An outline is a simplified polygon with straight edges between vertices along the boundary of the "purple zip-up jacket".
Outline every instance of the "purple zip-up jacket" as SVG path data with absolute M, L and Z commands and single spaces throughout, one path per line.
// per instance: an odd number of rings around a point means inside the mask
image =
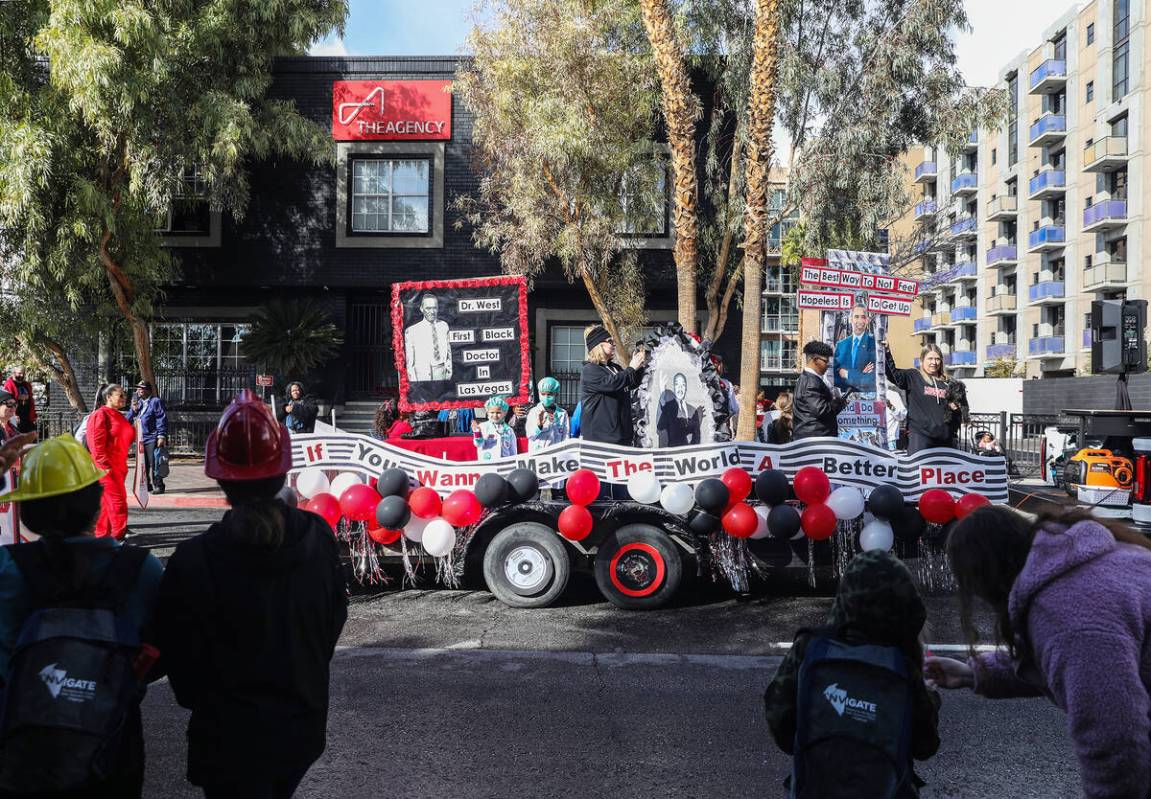
M 970 661 L 975 673 L 975 691 L 990 698 L 1045 695 L 1068 714 L 1068 727 L 1079 762 L 1084 795 L 1093 799 L 1147 799 L 1151 794 L 1151 582 L 1151 550 L 1116 542 L 1108 529 L 1094 522 L 1086 521 L 1067 527 L 1050 525 L 1036 534 L 1029 556 L 1009 595 L 1009 611 L 1014 630 L 1025 634 L 1034 654 L 1034 663 L 1020 666 L 1003 651 L 981 655 Z

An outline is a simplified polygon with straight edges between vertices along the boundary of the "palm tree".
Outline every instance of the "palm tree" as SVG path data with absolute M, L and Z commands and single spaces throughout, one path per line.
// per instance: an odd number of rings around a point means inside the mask
M 302 378 L 311 370 L 338 354 L 343 341 L 337 327 L 331 322 L 327 313 L 313 300 L 296 300 L 274 299 L 257 311 L 250 331 L 244 338 L 245 352 L 260 365 L 286 380 Z

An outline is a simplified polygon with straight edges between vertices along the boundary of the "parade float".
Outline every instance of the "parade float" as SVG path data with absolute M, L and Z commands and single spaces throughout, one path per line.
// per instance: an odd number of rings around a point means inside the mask
M 521 438 L 515 455 L 479 460 L 470 436 L 385 441 L 336 431 L 294 436 L 291 483 L 302 506 L 323 516 L 345 545 L 357 580 L 372 586 L 388 580 L 385 565 L 398 564 L 403 584 L 482 585 L 511 607 L 545 607 L 560 598 L 574 569 L 590 569 L 603 596 L 620 608 L 658 608 L 672 599 L 687 573 L 709 577 L 741 592 L 781 571 L 799 570 L 814 587 L 820 578 L 835 577 L 858 549 L 894 549 L 914 561 L 925 587 L 946 586 L 945 525 L 982 504 L 1008 501 L 1006 460 L 939 448 L 908 456 L 897 452 L 889 423 L 882 365 L 885 315 L 908 312 L 917 283 L 887 275 L 886 255 L 831 252 L 827 261 L 804 262 L 800 306 L 822 308 L 820 332 L 837 350 L 836 372 L 852 380 L 856 395 L 841 415 L 840 438 L 814 438 L 782 445 L 731 441 L 728 396 L 707 345 L 672 323 L 655 326 L 642 345 L 651 355 L 633 402 L 636 447 L 615 446 L 572 438 L 530 450 Z M 475 408 L 493 394 L 520 405 L 531 402 L 526 281 L 514 276 L 455 281 L 423 281 L 393 285 L 392 310 L 401 409 L 417 412 Z M 660 422 L 670 402 L 676 404 L 678 425 Z M 866 330 L 850 314 L 861 306 L 868 309 Z M 856 334 L 850 353 L 843 341 Z

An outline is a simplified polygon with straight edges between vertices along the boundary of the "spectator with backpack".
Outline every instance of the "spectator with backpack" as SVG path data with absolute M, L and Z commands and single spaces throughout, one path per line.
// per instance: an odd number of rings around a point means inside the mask
M 920 636 L 927 614 L 907 568 L 889 552 L 869 551 L 857 555 L 844 571 L 826 627 L 800 630 L 766 692 L 765 703 L 768 725 L 779 748 L 794 756 L 789 795 L 795 799 L 856 799 L 906 799 L 917 797 L 920 782 L 912 767 L 912 760 L 926 760 L 938 750 L 938 693 L 927 687 L 923 675 L 924 656 Z
M 56 799 L 129 799 L 143 795 L 144 748 L 140 709 L 147 680 L 160 676 L 152 666 L 157 653 L 148 643 L 162 571 L 160 561 L 146 550 L 92 535 L 100 511 L 103 474 L 86 450 L 68 434 L 39 443 L 24 459 L 20 486 L 4 499 L 19 502 L 22 524 L 40 537 L 38 541 L 0 548 L 0 678 L 3 682 L 3 713 L 0 722 L 0 797 L 52 797 Z M 6 469 L 12 459 L 0 456 Z
M 227 409 L 206 443 L 205 473 L 219 483 L 232 509 L 206 532 L 180 544 L 170 558 L 161 588 L 157 625 L 166 669 L 178 703 L 192 711 L 188 729 L 188 780 L 203 789 L 206 798 L 277 799 L 291 796 L 311 765 L 325 750 L 330 661 L 347 615 L 347 594 L 335 539 L 329 526 L 318 515 L 287 506 L 278 496 L 292 463 L 290 434 L 253 392 L 245 389 Z

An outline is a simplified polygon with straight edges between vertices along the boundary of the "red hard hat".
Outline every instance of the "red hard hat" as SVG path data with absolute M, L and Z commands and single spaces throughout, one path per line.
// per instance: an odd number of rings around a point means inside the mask
M 216 428 L 208 438 L 205 455 L 205 474 L 212 479 L 239 481 L 259 480 L 287 474 L 292 465 L 291 443 L 287 427 L 276 421 L 269 407 L 250 389 L 244 389 L 224 411 Z

